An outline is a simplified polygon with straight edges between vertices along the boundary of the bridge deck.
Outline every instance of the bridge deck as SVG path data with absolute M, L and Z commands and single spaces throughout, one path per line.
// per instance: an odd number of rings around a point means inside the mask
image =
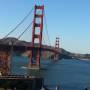
M 30 47 L 28 46 L 15 45 L 14 45 L 13 48 L 14 51 L 22 51 L 31 50 L 32 49 L 31 45 Z M 2 50 L 9 51 L 10 51 L 12 47 L 11 45 L 0 44 L 0 50 L 1 50 L 4 51 Z M 42 46 L 41 50 L 43 51 L 47 51 L 56 52 L 55 48 L 46 46 Z M 37 46 L 33 48 L 35 49 L 36 50 L 39 48 Z M 60 53 L 58 50 L 57 53 Z

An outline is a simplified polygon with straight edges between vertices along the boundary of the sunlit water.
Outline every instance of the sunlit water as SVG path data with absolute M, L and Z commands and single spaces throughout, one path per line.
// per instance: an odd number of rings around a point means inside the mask
M 41 61 L 42 65 L 42 67 L 45 69 L 41 70 L 41 71 L 43 78 L 44 76 L 44 81 L 45 85 L 60 85 L 61 89 L 62 90 L 84 90 L 84 87 L 88 87 L 90 90 L 90 61 L 88 60 L 89 61 L 82 60 L 78 60 L 72 59 L 74 60 L 65 59 L 61 59 L 63 60 L 58 60 L 57 62 L 53 62 L 53 60 L 43 60 Z M 12 73 L 15 74 L 27 75 L 27 70 L 26 65 L 27 67 L 28 59 L 25 57 L 14 57 L 12 62 L 13 62 L 12 68 L 13 66 Z

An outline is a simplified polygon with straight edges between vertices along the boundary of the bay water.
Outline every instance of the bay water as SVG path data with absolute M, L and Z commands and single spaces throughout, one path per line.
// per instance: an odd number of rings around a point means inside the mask
M 55 60 L 41 60 L 41 64 L 43 68 L 40 72 L 41 72 L 41 74 L 44 79 L 44 83 L 45 85 L 49 85 L 53 86 L 58 85 L 60 86 L 61 90 L 84 90 L 85 87 L 88 87 L 88 90 L 90 89 L 90 60 L 84 60 L 68 59 L 61 59 L 63 60 L 59 60 L 55 62 L 53 61 Z M 26 57 L 14 56 L 12 62 L 12 66 L 11 64 L 12 68 L 12 74 L 19 75 L 27 75 L 27 70 L 28 72 L 27 68 L 28 62 L 28 58 Z

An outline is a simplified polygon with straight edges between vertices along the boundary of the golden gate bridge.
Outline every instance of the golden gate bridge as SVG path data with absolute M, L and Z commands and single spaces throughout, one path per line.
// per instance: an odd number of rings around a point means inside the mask
M 0 62 L 2 65 L 0 68 L 0 73 L 1 71 L 2 75 L 9 75 L 10 73 L 10 61 L 11 51 L 12 49 L 18 51 L 16 50 L 23 51 L 30 51 L 29 58 L 28 68 L 31 69 L 40 69 L 41 63 L 40 64 L 41 58 L 41 52 L 44 51 L 49 51 L 54 53 L 54 60 L 58 60 L 59 58 L 60 52 L 59 41 L 59 37 L 56 37 L 56 39 L 55 46 L 51 47 L 50 39 L 49 36 L 47 26 L 47 22 L 46 25 L 46 29 L 47 35 L 49 42 L 50 45 L 46 45 L 48 46 L 46 48 L 45 46 L 42 42 L 46 40 L 43 37 L 44 33 L 43 32 L 44 23 L 45 15 L 45 11 L 44 4 L 41 5 L 35 4 L 34 8 L 31 9 L 31 10 L 23 19 L 18 25 L 17 23 L 17 26 L 6 35 L 3 39 L 7 38 L 7 37 L 15 31 L 16 31 L 19 26 L 29 17 L 33 10 L 34 10 L 34 17 L 32 22 L 31 20 L 31 22 L 23 32 L 19 35 L 17 39 L 20 39 L 23 34 L 32 26 L 32 37 L 31 44 L 29 45 L 16 45 L 17 41 L 11 41 L 11 44 L 10 45 L 0 44 Z M 36 53 L 36 58 L 34 57 L 34 53 Z

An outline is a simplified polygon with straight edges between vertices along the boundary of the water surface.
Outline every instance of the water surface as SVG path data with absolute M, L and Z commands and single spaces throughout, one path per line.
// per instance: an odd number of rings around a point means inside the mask
M 53 60 L 43 60 L 41 61 L 42 65 L 42 67 L 44 67 L 43 71 L 42 69 L 41 72 L 42 77 L 44 77 L 44 81 L 45 85 L 60 85 L 61 89 L 62 90 L 82 90 L 87 86 L 90 90 L 90 63 L 89 59 L 88 61 L 83 60 L 79 60 L 71 59 L 73 60 L 67 59 L 64 59 L 60 60 L 56 61 L 58 62 L 53 62 Z M 27 69 L 26 67 L 28 63 L 28 58 L 24 57 L 14 57 L 13 59 L 13 63 L 12 67 L 13 67 L 12 73 L 15 74 L 27 75 Z

